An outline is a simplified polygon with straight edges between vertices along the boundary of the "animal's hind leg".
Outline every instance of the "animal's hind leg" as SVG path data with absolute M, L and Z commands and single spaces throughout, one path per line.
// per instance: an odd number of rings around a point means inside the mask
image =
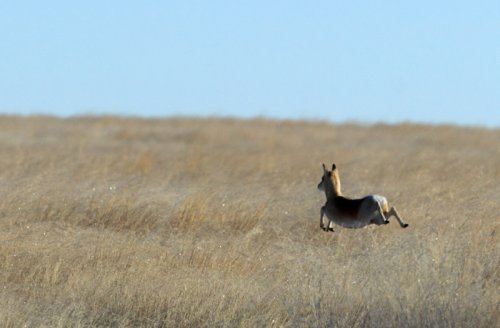
M 378 225 L 387 224 L 389 223 L 389 221 L 384 214 L 384 213 L 380 204 L 378 202 L 376 203 L 377 207 L 375 217 L 376 218 L 372 219 L 373 222 Z
M 393 215 L 394 216 L 395 216 L 399 223 L 402 228 L 405 228 L 409 226 L 409 225 L 402 220 L 400 216 L 395 207 L 391 207 L 391 209 L 387 212 L 385 213 L 387 218 L 388 218 Z

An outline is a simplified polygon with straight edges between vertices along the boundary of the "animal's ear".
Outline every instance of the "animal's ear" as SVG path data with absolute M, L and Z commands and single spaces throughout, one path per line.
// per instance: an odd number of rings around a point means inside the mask
M 328 172 L 327 171 L 325 164 L 323 163 L 322 165 L 324 172 Z
M 336 170 L 336 166 L 333 162 L 332 167 L 332 171 Z

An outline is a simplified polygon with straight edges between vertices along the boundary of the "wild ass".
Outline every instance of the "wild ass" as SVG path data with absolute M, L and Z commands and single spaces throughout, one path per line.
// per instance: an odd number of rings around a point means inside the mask
M 384 196 L 376 195 L 369 195 L 360 199 L 350 199 L 343 196 L 341 190 L 341 185 L 338 171 L 335 164 L 332 165 L 332 171 L 328 171 L 323 163 L 323 175 L 321 181 L 318 185 L 318 189 L 324 191 L 326 196 L 326 204 L 321 208 L 320 227 L 325 231 L 334 231 L 332 227 L 332 223 L 348 228 L 360 228 L 372 224 L 380 225 L 389 223 L 388 217 L 394 215 L 402 228 L 409 227 L 407 223 L 403 222 L 395 207 L 389 208 L 387 200 Z M 324 226 L 323 219 L 324 214 L 328 219 L 328 225 Z

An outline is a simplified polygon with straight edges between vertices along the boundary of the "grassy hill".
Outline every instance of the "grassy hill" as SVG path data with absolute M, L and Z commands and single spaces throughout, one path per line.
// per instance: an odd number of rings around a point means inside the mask
M 0 117 L 0 326 L 5 327 L 83 327 L 92 326 L 169 327 L 174 326 L 207 327 L 240 326 L 255 327 L 361 327 L 365 326 L 424 327 L 492 327 L 498 324 L 500 297 L 499 289 L 500 159 L 500 131 L 449 126 L 328 124 L 256 120 L 180 119 L 146 120 L 108 117 L 61 119 L 42 117 Z M 389 225 L 354 230 L 337 227 L 333 233 L 319 229 L 319 213 L 326 196 L 315 189 L 322 173 L 321 163 L 338 165 L 344 193 L 354 198 L 373 193 L 384 194 L 411 226 L 402 230 L 394 219 Z

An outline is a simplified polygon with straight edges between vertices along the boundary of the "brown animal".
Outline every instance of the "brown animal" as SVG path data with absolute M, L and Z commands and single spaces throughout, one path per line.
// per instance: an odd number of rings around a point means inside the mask
M 402 228 L 408 227 L 408 224 L 403 221 L 400 216 L 395 207 L 389 208 L 387 200 L 384 196 L 376 195 L 369 195 L 360 199 L 353 199 L 347 198 L 342 195 L 339 174 L 335 164 L 332 165 L 332 170 L 328 171 L 323 163 L 323 175 L 321 181 L 318 185 L 318 189 L 324 191 L 326 196 L 326 204 L 321 208 L 320 223 L 320 227 L 325 231 L 333 231 L 332 223 L 348 228 L 361 228 L 371 224 L 381 225 L 389 223 L 388 217 L 395 216 Z M 323 220 L 324 214 L 328 219 L 328 226 L 324 225 Z

